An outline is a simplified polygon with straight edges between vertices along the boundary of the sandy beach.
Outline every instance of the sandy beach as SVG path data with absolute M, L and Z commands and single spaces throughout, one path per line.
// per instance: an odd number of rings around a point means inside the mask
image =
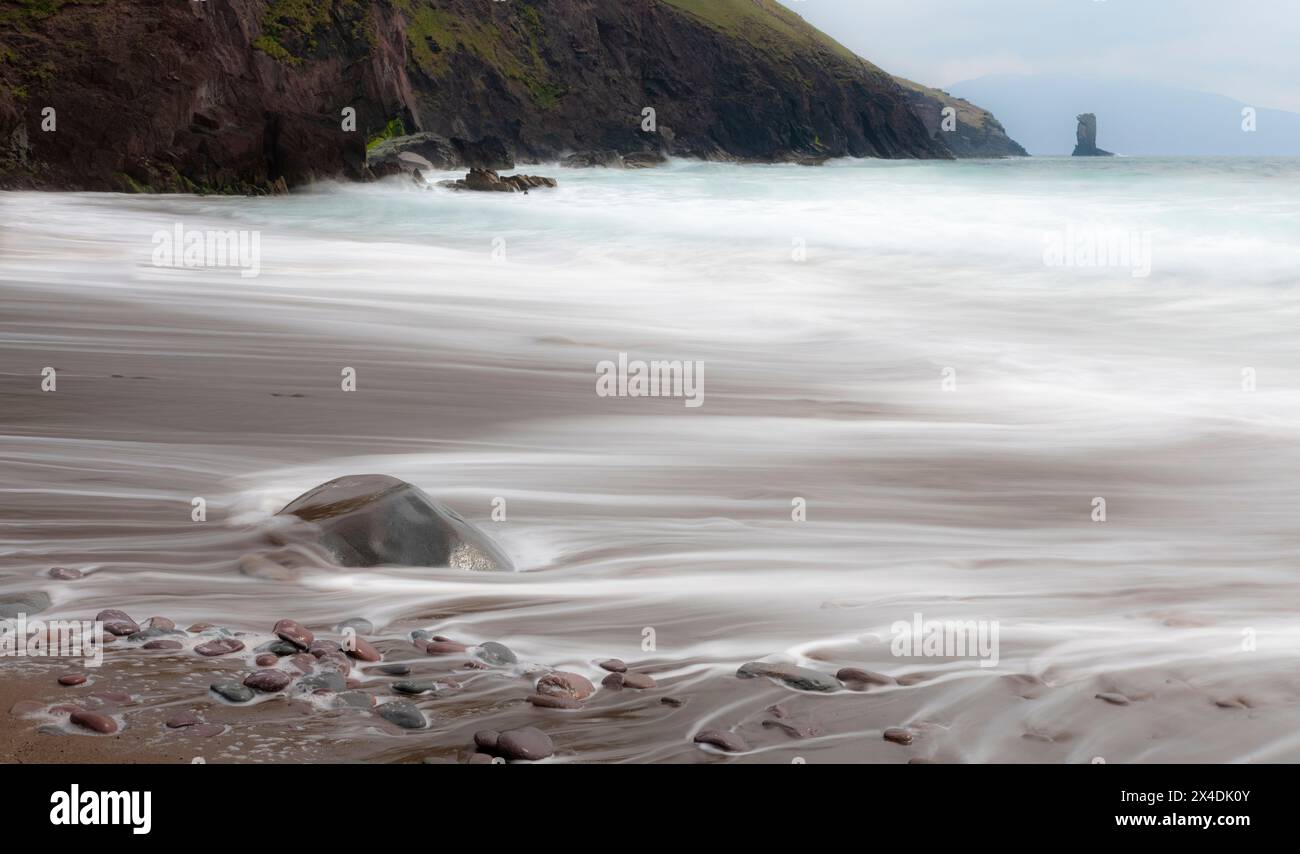
M 51 598 L 41 617 L 89 619 L 105 608 L 175 622 L 180 650 L 147 650 L 121 637 L 93 672 L 62 661 L 0 661 L 0 754 L 15 762 L 470 762 L 476 731 L 538 727 L 555 743 L 551 762 L 1268 762 L 1300 760 L 1294 656 L 1295 442 L 1294 300 L 1282 286 L 1295 253 L 1296 203 L 1258 192 L 1257 176 L 1212 166 L 1184 173 L 1177 164 L 1086 165 L 1044 160 L 1020 163 L 850 164 L 819 169 L 675 164 L 654 176 L 566 169 L 551 196 L 473 198 L 390 183 L 265 199 L 3 194 L 0 208 L 0 600 L 37 591 Z M 511 555 L 516 573 L 413 567 L 306 567 L 279 578 L 240 570 L 241 558 L 266 550 L 272 515 L 299 494 L 343 474 L 398 476 L 452 507 Z M 337 642 L 344 620 L 363 619 L 383 662 L 352 661 L 344 690 L 287 689 L 231 704 L 208 690 L 214 679 L 244 679 L 284 618 Z M 1150 278 L 1125 270 L 1045 267 L 1042 222 L 1052 222 L 1065 186 L 1090 217 L 1156 234 Z M 260 274 L 155 267 L 150 236 L 174 226 L 260 231 Z M 596 364 L 619 355 L 704 362 L 703 403 L 597 395 Z M 999 625 L 995 667 L 968 656 L 894 654 L 894 624 L 916 616 Z M 1187 216 L 1201 197 L 1237 192 L 1280 218 L 1236 241 L 1207 241 L 1221 224 Z M 885 674 L 888 683 L 811 692 L 736 671 L 750 661 L 782 662 L 831 677 L 847 666 Z M 582 675 L 597 688 L 573 710 L 532 706 L 538 680 L 553 670 Z M 90 735 L 52 707 L 89 706 L 119 721 L 114 735 Z M 650 689 L 604 687 L 610 657 L 655 680 Z M 397 699 L 419 708 L 426 725 L 401 730 L 374 710 Z M 245 648 L 225 657 L 194 654 L 221 629 Z M 729 753 L 693 740 L 709 729 L 738 735 L 745 747 Z M 488 641 L 507 645 L 518 661 L 486 666 L 473 651 Z M 415 678 L 439 683 L 431 694 L 399 697 L 392 685 Z M 432 635 L 466 645 L 465 652 L 425 654 Z M 188 710 L 202 723 L 173 729 L 165 721 Z M 1258 390 L 1242 393 L 1244 366 L 1258 370 Z M 60 686 L 58 676 L 85 670 L 88 684 Z M 42 368 L 57 369 L 57 390 L 42 391 Z M 55 580 L 51 567 L 75 568 L 83 578 Z M 906 729 L 910 745 L 883 738 L 889 728 Z M 923 200 L 947 193 L 943 217 Z

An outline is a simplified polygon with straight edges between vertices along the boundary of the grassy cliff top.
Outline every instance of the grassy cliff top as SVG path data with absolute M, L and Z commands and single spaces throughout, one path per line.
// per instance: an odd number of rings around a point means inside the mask
M 895 75 L 894 80 L 906 90 L 920 93 L 946 105 L 952 106 L 956 109 L 958 121 L 967 126 L 978 129 L 984 128 L 991 117 L 991 113 L 963 99 L 953 96 L 942 90 L 926 86 Z
M 879 69 L 810 24 L 794 12 L 774 0 L 659 0 L 664 4 L 678 9 L 700 20 L 712 28 L 744 41 L 758 49 L 783 58 L 791 58 L 811 52 L 822 51 L 877 72 Z

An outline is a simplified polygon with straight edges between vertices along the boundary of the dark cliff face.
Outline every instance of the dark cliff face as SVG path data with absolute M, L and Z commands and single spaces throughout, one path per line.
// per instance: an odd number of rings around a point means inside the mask
M 950 158 L 947 146 L 929 134 L 891 77 L 846 50 L 771 0 L 382 0 L 19 0 L 0 0 L 0 187 L 246 191 L 263 189 L 281 175 L 292 185 L 323 177 L 364 178 L 366 139 L 394 128 L 472 139 L 498 135 L 524 160 L 544 160 L 581 150 L 658 151 L 677 156 L 769 160 L 854 156 Z M 345 129 L 345 108 L 356 110 L 355 130 Z M 50 107 L 57 130 L 42 130 Z M 646 108 L 654 109 L 655 130 L 648 132 Z

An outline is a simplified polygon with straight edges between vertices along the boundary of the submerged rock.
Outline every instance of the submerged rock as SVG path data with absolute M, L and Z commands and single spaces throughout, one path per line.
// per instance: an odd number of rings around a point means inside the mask
M 435 501 L 412 484 L 384 475 L 345 476 L 318 486 L 289 503 L 278 515 L 292 515 L 311 525 L 311 536 L 339 564 L 346 567 L 365 567 L 383 565 L 436 566 L 485 571 L 513 571 L 512 561 L 483 534 L 449 507 Z
M 210 686 L 210 690 L 225 699 L 233 703 L 243 703 L 251 701 L 255 695 L 251 688 L 233 680 L 226 679 L 213 682 Z
M 743 752 L 749 749 L 744 739 L 735 733 L 727 731 L 715 730 L 705 730 L 695 734 L 694 742 L 700 744 L 708 744 L 726 752 Z
M 506 666 L 517 662 L 517 656 L 506 646 L 498 642 L 489 641 L 480 645 L 476 651 L 478 658 L 489 664 L 497 666 Z
M 39 591 L 7 596 L 0 600 L 0 619 L 11 619 L 23 614 L 29 615 L 38 613 L 49 607 L 51 603 L 49 595 Z
M 376 710 L 379 715 L 392 724 L 405 729 L 423 729 L 427 723 L 421 711 L 415 706 L 404 701 L 391 701 L 379 706 Z
M 738 669 L 737 676 L 741 678 L 749 678 L 766 677 L 778 680 L 793 688 L 801 690 L 826 692 L 838 690 L 842 687 L 838 680 L 826 674 L 810 669 L 787 664 L 777 664 L 765 662 L 749 662 Z

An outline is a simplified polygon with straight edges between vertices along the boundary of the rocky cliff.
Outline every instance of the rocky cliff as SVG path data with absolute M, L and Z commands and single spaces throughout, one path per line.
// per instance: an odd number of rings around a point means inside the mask
M 400 133 L 426 131 L 450 138 L 501 137 L 522 161 L 537 161 L 585 151 L 638 152 L 736 160 L 814 160 L 843 155 L 900 158 L 952 157 L 949 145 L 929 132 L 894 79 L 830 39 L 772 0 L 210 0 L 0 0 L 0 186 L 81 189 L 259 191 L 283 176 L 291 186 L 322 177 L 366 178 L 366 142 Z
M 958 158 L 1003 157 L 1028 156 L 1028 152 L 1018 143 L 1009 137 L 1000 122 L 988 111 L 939 89 L 930 88 L 903 78 L 895 77 L 912 109 L 921 120 L 931 137 L 941 142 Z M 950 108 L 952 112 L 946 116 L 944 111 Z

